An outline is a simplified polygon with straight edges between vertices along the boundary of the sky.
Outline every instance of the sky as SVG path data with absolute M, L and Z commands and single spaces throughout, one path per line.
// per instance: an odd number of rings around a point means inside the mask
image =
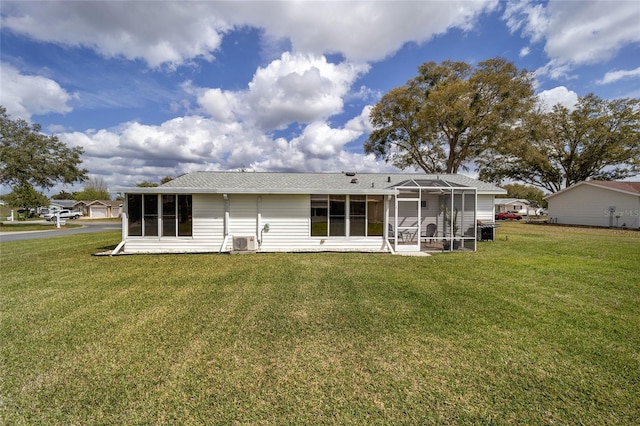
M 547 106 L 559 103 L 571 107 L 579 97 L 592 93 L 604 99 L 640 98 L 640 1 L 374 1 L 230 1 L 226 2 L 116 1 L 1 1 L 0 6 L 0 102 L 11 116 L 40 124 L 46 134 L 53 134 L 70 146 L 83 147 L 82 166 L 111 186 L 132 186 L 142 181 L 159 182 L 163 176 L 175 177 L 191 171 L 216 170 L 331 172 L 392 172 L 394 167 L 363 152 L 363 144 L 371 131 L 368 112 L 385 93 L 417 75 L 418 66 L 425 62 L 462 61 L 472 64 L 500 56 L 535 74 L 535 93 Z M 46 194 L 83 189 L 81 184 L 51 187 Z

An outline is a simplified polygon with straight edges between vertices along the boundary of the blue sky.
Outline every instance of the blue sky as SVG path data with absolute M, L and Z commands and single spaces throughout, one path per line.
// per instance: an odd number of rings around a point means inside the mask
M 328 2 L 54 2 L 1 2 L 1 103 L 12 117 L 36 122 L 71 146 L 84 147 L 83 164 L 92 176 L 103 178 L 111 186 L 123 186 L 197 170 L 313 171 L 392 171 L 391 166 L 363 154 L 362 145 L 371 130 L 367 113 L 384 93 L 414 77 L 420 64 L 430 61 L 457 60 L 474 63 L 499 56 L 535 73 L 536 91 L 542 103 L 572 105 L 578 97 L 592 92 L 603 98 L 640 97 L 640 1 L 573 2 L 422 1 Z M 82 187 L 52 188 L 48 194 Z

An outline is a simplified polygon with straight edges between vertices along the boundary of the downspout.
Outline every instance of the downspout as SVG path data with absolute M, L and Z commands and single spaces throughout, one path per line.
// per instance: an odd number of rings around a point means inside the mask
M 124 246 L 127 238 L 128 236 L 128 218 L 126 212 L 122 212 L 122 239 L 121 241 L 112 252 L 110 255 L 111 256 L 117 255 L 121 250 Z
M 258 196 L 257 199 L 257 208 L 256 229 L 256 235 L 258 239 L 258 248 L 260 248 L 262 244 L 262 237 L 261 224 L 262 220 L 261 216 L 262 200 L 262 196 Z
M 221 246 L 219 252 L 222 253 L 225 249 L 228 243 L 229 237 L 229 209 L 230 211 L 229 205 L 228 194 L 223 194 L 224 203 L 225 209 L 224 217 L 223 230 L 224 238 Z

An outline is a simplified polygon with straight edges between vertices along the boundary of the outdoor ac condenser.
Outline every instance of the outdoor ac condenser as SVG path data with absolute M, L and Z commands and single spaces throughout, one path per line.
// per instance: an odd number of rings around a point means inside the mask
M 233 251 L 256 251 L 257 249 L 256 236 L 233 236 Z

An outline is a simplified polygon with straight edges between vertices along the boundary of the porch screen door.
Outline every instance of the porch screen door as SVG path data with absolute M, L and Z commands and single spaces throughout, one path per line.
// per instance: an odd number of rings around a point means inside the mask
M 398 198 L 396 202 L 395 217 L 395 250 L 405 252 L 420 252 L 420 198 Z

